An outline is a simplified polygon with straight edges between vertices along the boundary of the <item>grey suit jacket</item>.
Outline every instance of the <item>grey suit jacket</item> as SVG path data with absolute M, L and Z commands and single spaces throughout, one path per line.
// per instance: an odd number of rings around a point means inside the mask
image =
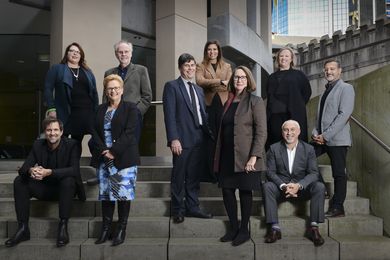
M 322 134 L 328 146 L 352 146 L 352 140 L 349 120 L 354 108 L 354 103 L 355 93 L 352 85 L 349 84 L 340 79 L 330 92 L 325 101 L 322 116 L 322 120 L 318 118 L 320 109 L 320 102 L 319 104 L 317 114 L 316 125 L 312 132 L 313 135 L 318 135 L 319 133 L 317 128 L 319 124 L 319 119 L 321 124 Z M 321 94 L 320 101 L 322 96 Z
M 284 183 L 298 183 L 302 185 L 304 189 L 312 183 L 321 180 L 319 173 L 314 147 L 302 141 L 299 141 L 296 150 L 295 158 L 293 164 L 292 172 L 290 175 L 289 168 L 287 150 L 286 146 L 283 140 L 270 146 L 270 148 L 267 154 L 267 178 L 279 187 Z
M 126 76 L 124 80 L 124 85 L 123 100 L 129 102 L 135 103 L 137 107 L 140 111 L 143 116 L 146 113 L 151 103 L 152 99 L 152 93 L 150 81 L 147 68 L 141 65 L 130 63 L 128 66 L 128 70 Z M 105 77 L 111 74 L 118 74 L 118 66 L 110 69 L 105 72 L 104 77 Z M 106 102 L 106 98 L 103 94 L 103 102 Z

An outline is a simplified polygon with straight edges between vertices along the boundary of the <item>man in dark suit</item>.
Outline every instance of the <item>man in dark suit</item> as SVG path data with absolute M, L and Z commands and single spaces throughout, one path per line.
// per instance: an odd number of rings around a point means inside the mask
M 136 104 L 141 116 L 139 119 L 139 124 L 136 130 L 136 136 L 138 141 L 140 138 L 142 126 L 142 120 L 144 115 L 147 111 L 151 103 L 152 97 L 152 93 L 150 81 L 147 68 L 141 65 L 131 63 L 133 47 L 131 43 L 127 41 L 122 40 L 114 45 L 115 55 L 119 62 L 119 66 L 110 69 L 105 72 L 104 77 L 105 77 L 111 74 L 116 74 L 120 76 L 124 82 L 123 100 L 129 102 L 135 103 Z M 105 101 L 105 95 L 103 95 L 103 101 Z
M 85 195 L 80 175 L 79 158 L 80 153 L 78 144 L 74 140 L 66 138 L 62 138 L 63 130 L 63 123 L 58 119 L 49 117 L 42 122 L 45 133 L 45 139 L 40 139 L 35 142 L 25 162 L 19 170 L 19 174 L 14 181 L 14 192 L 15 206 L 18 224 L 18 228 L 14 236 L 7 240 L 4 244 L 8 247 L 14 246 L 21 242 L 30 239 L 30 233 L 28 225 L 29 217 L 30 198 L 34 197 L 40 200 L 59 200 L 59 216 L 60 220 L 58 228 L 57 239 L 57 248 L 66 245 L 69 241 L 69 237 L 67 229 L 67 225 L 71 210 L 73 199 L 76 193 L 81 201 L 85 201 Z
M 310 227 L 305 234 L 313 241 L 315 246 L 320 246 L 325 242 L 319 233 L 318 224 L 324 222 L 324 214 L 325 186 L 320 179 L 315 152 L 312 146 L 298 139 L 300 132 L 300 127 L 297 121 L 289 120 L 282 124 L 282 132 L 283 140 L 272 145 L 267 154 L 267 177 L 269 181 L 263 184 L 263 190 L 265 202 L 266 223 L 269 225 L 267 234 L 265 240 L 266 243 L 273 243 L 281 238 L 281 231 L 278 222 L 278 201 L 282 201 L 288 199 L 310 199 Z
M 173 222 L 180 223 L 184 221 L 184 216 L 204 218 L 212 218 L 211 214 L 204 213 L 200 210 L 198 196 L 200 186 L 199 182 L 201 167 L 200 168 L 202 158 L 201 147 L 208 129 L 205 111 L 204 96 L 202 89 L 194 83 L 196 65 L 194 57 L 189 54 L 182 54 L 178 60 L 178 66 L 181 76 L 175 80 L 167 82 L 164 87 L 163 96 L 163 106 L 166 131 L 168 143 L 173 155 L 173 166 L 171 178 L 171 194 Z
M 326 85 L 326 89 L 320 98 L 317 115 L 316 125 L 312 132 L 312 140 L 315 146 L 316 155 L 319 156 L 324 153 L 327 153 L 331 161 L 332 175 L 334 179 L 334 193 L 329 205 L 329 209 L 324 216 L 329 217 L 345 217 L 344 202 L 346 197 L 347 189 L 346 158 L 348 149 L 352 144 L 352 139 L 349 120 L 354 108 L 354 103 L 355 93 L 352 85 L 345 82 L 340 78 L 342 70 L 339 61 L 332 59 L 326 61 L 324 65 L 325 78 L 328 82 Z

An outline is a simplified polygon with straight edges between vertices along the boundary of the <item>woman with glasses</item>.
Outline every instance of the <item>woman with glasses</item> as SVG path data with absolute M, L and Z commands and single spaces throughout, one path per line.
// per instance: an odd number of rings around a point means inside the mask
M 252 208 L 252 191 L 261 189 L 260 172 L 266 170 L 265 161 L 265 152 L 264 148 L 267 136 L 266 115 L 264 102 L 260 97 L 250 94 L 256 89 L 256 85 L 250 70 L 244 66 L 238 66 L 234 71 L 228 83 L 229 95 L 227 102 L 225 104 L 219 130 L 215 155 L 214 160 L 214 171 L 218 173 L 219 186 L 222 190 L 224 204 L 230 223 L 230 228 L 226 234 L 220 238 L 220 242 L 232 242 L 232 246 L 237 246 L 249 240 L 250 236 L 248 226 L 250 216 Z M 237 202 L 235 194 L 237 188 L 239 191 L 241 214 L 241 223 L 239 224 L 237 215 Z
M 101 232 L 96 244 L 104 243 L 111 235 L 111 226 L 116 200 L 118 207 L 118 222 L 116 231 L 113 235 L 112 245 L 115 246 L 123 243 L 126 236 L 126 229 L 130 208 L 130 201 L 135 198 L 135 188 L 137 173 L 137 167 L 139 160 L 138 144 L 135 132 L 140 113 L 135 104 L 128 102 L 122 101 L 123 87 L 123 83 L 122 79 L 119 75 L 111 74 L 106 77 L 103 82 L 104 88 L 104 93 L 107 98 L 107 102 L 100 105 L 97 112 L 93 131 L 92 140 L 90 144 L 92 154 L 91 165 L 97 169 L 97 175 L 99 182 L 99 200 L 101 200 L 102 216 L 102 227 Z
M 47 116 L 58 118 L 64 123 L 64 136 L 70 136 L 78 141 L 81 148 L 81 142 L 85 134 L 91 134 L 92 120 L 91 115 L 95 114 L 98 104 L 98 94 L 97 92 L 95 78 L 91 70 L 86 64 L 84 51 L 78 43 L 74 42 L 66 47 L 64 55 L 60 63 L 55 65 L 50 68 L 46 76 L 44 88 L 44 96 L 47 107 Z
M 277 70 L 270 75 L 266 88 L 267 96 L 267 112 L 268 134 L 267 147 L 276 142 L 282 140 L 282 136 L 281 127 L 284 122 L 291 119 L 297 121 L 301 127 L 301 132 L 300 139 L 307 142 L 308 139 L 307 124 L 306 105 L 310 98 L 311 94 L 311 86 L 305 74 L 299 70 L 294 69 L 294 65 L 295 55 L 292 49 L 288 47 L 283 47 L 277 52 L 276 56 Z

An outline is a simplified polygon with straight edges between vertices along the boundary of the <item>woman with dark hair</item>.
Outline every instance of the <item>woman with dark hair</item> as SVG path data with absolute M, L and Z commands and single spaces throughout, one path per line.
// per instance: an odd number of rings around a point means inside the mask
M 218 173 L 219 186 L 222 190 L 224 204 L 230 223 L 230 228 L 226 234 L 220 238 L 220 242 L 227 242 L 232 241 L 232 246 L 237 246 L 249 240 L 250 237 L 248 225 L 252 207 L 252 190 L 260 190 L 261 186 L 260 172 L 266 170 L 265 161 L 265 152 L 264 148 L 267 136 L 267 132 L 265 106 L 263 101 L 260 97 L 250 94 L 256 89 L 256 85 L 250 70 L 244 66 L 238 66 L 234 71 L 233 75 L 228 82 L 229 96 L 224 108 L 219 130 L 214 161 L 214 171 Z M 239 192 L 241 211 L 241 224 L 239 225 L 237 214 L 237 202 L 235 194 L 237 188 Z
M 231 66 L 223 60 L 221 47 L 218 41 L 209 41 L 205 44 L 202 64 L 197 64 L 196 75 L 196 83 L 204 89 L 206 107 L 206 111 L 209 116 L 209 126 L 214 135 L 217 134 L 219 118 L 221 116 L 223 105 L 226 101 L 228 97 L 227 85 L 232 73 Z
M 135 188 L 137 173 L 137 166 L 139 163 L 138 143 L 135 132 L 140 114 L 135 104 L 128 102 L 122 101 L 123 87 L 123 83 L 122 78 L 118 75 L 110 74 L 104 80 L 104 93 L 108 101 L 100 105 L 97 112 L 93 132 L 91 144 L 92 156 L 91 165 L 97 169 L 97 176 L 99 180 L 99 200 L 101 200 L 102 214 L 102 226 L 101 233 L 98 239 L 95 243 L 98 244 L 104 243 L 111 235 L 111 226 L 116 201 L 118 206 L 118 220 L 117 229 L 113 236 L 112 246 L 115 246 L 123 243 L 126 236 L 126 229 L 130 208 L 130 201 L 135 198 Z
M 310 98 L 312 92 L 310 84 L 306 76 L 302 71 L 294 69 L 294 65 L 295 55 L 292 49 L 288 47 L 283 47 L 277 52 L 276 56 L 277 70 L 270 75 L 266 88 L 267 96 L 267 115 L 268 135 L 267 146 L 279 141 L 282 140 L 282 136 L 281 127 L 284 122 L 291 119 L 297 121 L 301 127 L 301 132 L 300 139 L 307 142 L 308 139 L 307 124 L 306 105 Z
M 95 114 L 98 106 L 98 95 L 96 87 L 95 77 L 90 69 L 86 64 L 84 51 L 78 43 L 74 42 L 66 47 L 64 55 L 60 63 L 52 66 L 49 70 L 46 76 L 44 90 L 44 96 L 47 107 L 47 116 L 58 118 L 64 123 L 64 136 L 70 136 L 78 141 L 80 145 L 85 134 L 91 134 L 92 119 L 91 115 Z

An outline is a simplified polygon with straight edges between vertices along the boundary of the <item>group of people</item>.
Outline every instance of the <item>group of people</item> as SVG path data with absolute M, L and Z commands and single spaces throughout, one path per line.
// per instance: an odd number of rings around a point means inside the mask
M 119 65 L 106 71 L 104 80 L 103 103 L 99 105 L 98 94 L 94 75 L 86 63 L 85 54 L 80 44 L 75 42 L 66 47 L 64 55 L 60 63 L 51 67 L 46 76 L 44 89 L 45 101 L 48 108 L 46 118 L 42 123 L 45 139 L 37 140 L 23 165 L 19 170 L 19 175 L 14 182 L 14 196 L 18 227 L 16 233 L 4 243 L 9 248 L 23 241 L 30 239 L 29 222 L 29 206 L 31 196 L 43 200 L 59 200 L 59 220 L 56 246 L 61 247 L 69 243 L 69 236 L 67 227 L 72 208 L 72 202 L 76 193 L 81 201 L 86 201 L 86 198 L 80 173 L 81 142 L 86 134 L 93 135 L 88 144 L 92 155 L 91 165 L 95 167 L 99 188 L 98 198 L 101 202 L 102 225 L 99 237 L 94 243 L 101 244 L 112 238 L 112 245 L 116 246 L 124 242 L 126 235 L 126 229 L 130 208 L 130 201 L 134 199 L 137 174 L 137 167 L 140 163 L 138 145 L 141 134 L 143 117 L 151 104 L 152 92 L 147 67 L 131 63 L 133 47 L 130 42 L 120 41 L 114 45 L 115 56 L 119 60 Z M 115 207 L 117 201 L 118 221 L 115 231 L 110 230 Z
M 200 209 L 198 196 L 201 178 L 205 171 L 217 180 L 222 192 L 224 205 L 229 219 L 230 229 L 220 238 L 220 242 L 231 242 L 233 246 L 241 245 L 250 239 L 249 222 L 252 210 L 252 190 L 263 190 L 264 205 L 268 227 L 265 242 L 272 243 L 282 238 L 278 219 L 277 204 L 283 200 L 310 199 L 310 224 L 307 235 L 317 247 L 324 243 L 318 228 L 325 216 L 332 217 L 345 216 L 343 205 L 346 194 L 346 154 L 351 142 L 350 127 L 348 121 L 354 106 L 354 91 L 351 85 L 341 80 L 341 66 L 337 60 L 326 61 L 324 65 L 325 78 L 328 82 L 326 89 L 319 102 L 316 126 L 311 135 L 311 144 L 307 143 L 308 139 L 306 105 L 311 95 L 311 87 L 304 73 L 294 68 L 294 51 L 288 47 L 282 48 L 276 55 L 277 71 L 270 75 L 267 86 L 267 101 L 251 93 L 256 90 L 256 83 L 249 68 L 240 65 L 232 70 L 231 65 L 224 61 L 219 41 L 209 41 L 205 44 L 203 61 L 197 64 L 192 54 L 184 53 L 178 59 L 179 78 L 165 83 L 163 94 L 163 107 L 168 147 L 172 153 L 173 165 L 171 177 L 171 213 L 173 224 L 183 223 L 185 217 L 212 218 L 212 214 Z M 140 163 L 138 145 L 142 129 L 143 116 L 150 105 L 152 95 L 148 73 L 145 67 L 131 63 L 132 45 L 123 40 L 113 46 L 120 65 L 105 72 L 103 104 L 99 105 L 95 79 L 91 71 L 86 64 L 84 52 L 79 44 L 73 43 L 67 47 L 61 63 L 53 66 L 47 74 L 45 85 L 45 95 L 49 116 L 42 122 L 46 140 L 37 140 L 14 182 L 15 205 L 18 224 L 16 234 L 5 242 L 6 246 L 11 247 L 30 238 L 28 223 L 29 215 L 29 201 L 31 197 L 46 200 L 59 199 L 59 220 L 56 246 L 65 246 L 69 241 L 67 225 L 74 196 L 76 193 L 81 201 L 85 199 L 79 168 L 82 138 L 86 134 L 92 135 L 89 145 L 92 154 L 91 165 L 97 169 L 97 173 L 102 212 L 102 229 L 96 244 L 105 243 L 112 235 L 112 246 L 124 243 L 131 201 L 135 198 L 137 167 Z M 335 185 L 335 190 L 328 211 L 324 213 L 325 187 L 318 169 L 316 157 L 325 152 L 330 157 Z M 116 200 L 118 208 L 118 223 L 115 233 L 111 229 Z M 236 189 L 240 198 L 241 220 L 238 219 Z M 261 172 L 266 172 L 267 182 L 261 183 Z
M 263 190 L 265 217 L 268 227 L 264 242 L 273 243 L 282 238 L 278 219 L 277 204 L 283 200 L 310 199 L 310 222 L 306 234 L 313 242 L 315 246 L 320 246 L 325 242 L 319 231 L 319 223 L 323 223 L 325 217 L 341 217 L 345 215 L 343 206 L 346 195 L 346 156 L 348 148 L 351 144 L 351 135 L 349 121 L 354 105 L 354 88 L 340 78 L 342 69 L 340 63 L 334 59 L 325 62 L 324 67 L 326 90 L 319 100 L 316 126 L 313 130 L 309 145 L 306 105 L 311 96 L 311 86 L 304 73 L 294 68 L 295 55 L 291 48 L 285 46 L 276 55 L 277 71 L 270 75 L 266 88 L 267 98 L 266 102 L 251 93 L 256 90 L 256 84 L 249 68 L 242 66 L 238 66 L 232 70 L 230 64 L 223 60 L 221 47 L 217 41 L 208 41 L 204 48 L 204 60 L 198 65 L 193 56 L 186 53 L 181 55 L 178 60 L 179 77 L 165 84 L 163 93 L 164 115 L 168 145 L 173 154 L 173 166 L 171 180 L 172 215 L 173 223 L 182 223 L 186 217 L 212 218 L 212 214 L 200 209 L 198 196 L 200 187 L 199 183 L 203 174 L 201 164 L 206 163 L 208 169 L 215 173 L 218 185 L 222 190 L 223 199 L 230 225 L 227 233 L 220 238 L 220 242 L 231 242 L 233 246 L 238 246 L 250 239 L 248 223 L 252 210 L 252 190 Z M 326 152 L 330 157 L 335 189 L 327 213 L 324 212 L 326 190 L 317 163 L 317 157 Z M 238 220 L 236 190 L 238 189 L 241 212 L 241 221 Z M 267 181 L 262 184 L 261 171 L 266 173 Z M 208 147 L 208 153 L 203 148 Z

